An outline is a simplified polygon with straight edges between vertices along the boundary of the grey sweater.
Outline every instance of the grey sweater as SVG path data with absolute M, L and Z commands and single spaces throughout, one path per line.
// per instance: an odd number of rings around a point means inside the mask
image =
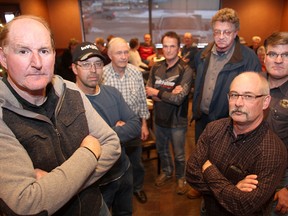
M 77 200 L 85 190 L 90 189 L 94 190 L 98 188 L 95 182 L 108 171 L 118 158 L 121 152 L 119 140 L 116 134 L 97 113 L 84 94 L 79 91 L 74 83 L 66 81 L 56 75 L 52 81 L 55 97 L 59 97 L 54 114 L 54 121 L 41 114 L 25 110 L 2 80 L 0 80 L 0 183 L 0 201 L 1 205 L 7 205 L 14 212 L 21 215 L 36 214 L 40 212 L 45 212 L 50 216 L 62 207 L 76 195 Z M 101 144 L 102 153 L 98 162 L 94 155 L 86 148 L 79 147 L 83 138 L 89 134 L 97 138 Z M 38 180 L 36 178 L 34 168 L 39 168 L 48 172 L 45 176 Z M 92 201 L 85 204 L 92 206 L 97 204 Z M 78 129 L 76 133 L 74 129 Z

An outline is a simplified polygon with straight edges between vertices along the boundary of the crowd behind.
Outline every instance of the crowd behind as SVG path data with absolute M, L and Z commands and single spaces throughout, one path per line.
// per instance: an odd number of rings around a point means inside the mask
M 142 161 L 142 142 L 148 139 L 152 129 L 148 122 L 151 114 L 147 105 L 148 99 L 153 101 L 153 130 L 155 134 L 157 152 L 160 158 L 161 172 L 153 184 L 160 188 L 176 179 L 176 193 L 181 196 L 186 195 L 188 199 L 202 198 L 200 215 L 288 215 L 288 173 L 287 169 L 288 125 L 288 32 L 274 32 L 263 40 L 258 36 L 252 36 L 253 45 L 248 46 L 243 37 L 239 37 L 240 21 L 236 11 L 230 8 L 222 8 L 211 18 L 211 25 L 214 40 L 200 50 L 191 33 L 185 33 L 181 39 L 177 32 L 169 31 L 163 35 L 161 41 L 163 48 L 157 51 L 150 34 L 145 34 L 141 43 L 138 38 L 132 38 L 128 41 L 116 35 L 109 35 L 106 40 L 98 37 L 92 42 L 81 42 L 74 38 L 70 39 L 67 49 L 60 55 L 56 55 L 53 36 L 46 22 L 39 17 L 27 15 L 18 16 L 2 29 L 0 35 L 0 64 L 6 71 L 0 81 L 1 130 L 0 135 L 0 184 L 0 215 L 133 215 L 133 196 L 144 205 L 149 201 L 144 189 L 145 170 Z M 192 100 L 192 119 L 195 123 L 195 149 L 186 162 L 185 147 L 188 125 L 188 103 Z

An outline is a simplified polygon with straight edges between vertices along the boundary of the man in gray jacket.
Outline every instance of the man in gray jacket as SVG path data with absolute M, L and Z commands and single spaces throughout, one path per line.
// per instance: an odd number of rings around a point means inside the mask
M 178 55 L 180 48 L 180 37 L 174 32 L 166 32 L 162 37 L 163 53 L 165 60 L 159 62 L 152 67 L 146 87 L 146 95 L 152 97 L 154 104 L 154 115 L 156 142 L 157 150 L 160 156 L 162 172 L 155 180 L 155 185 L 159 187 L 164 185 L 170 181 L 175 168 L 175 175 L 177 179 L 177 186 L 176 193 L 183 196 L 187 191 L 185 176 L 185 139 L 187 130 L 188 112 L 188 95 L 191 89 L 192 81 L 192 69 Z M 169 141 L 172 144 L 174 153 L 174 164 L 173 162 L 169 147 Z
M 7 24 L 1 32 L 0 37 L 0 63 L 7 70 L 7 75 L 0 80 L 0 162 L 1 166 L 0 173 L 0 214 L 9 215 L 88 215 L 109 215 L 96 182 L 99 178 L 105 174 L 120 156 L 121 150 L 119 140 L 116 134 L 96 112 L 84 94 L 80 92 L 75 84 L 64 80 L 58 76 L 53 76 L 55 57 L 54 41 L 50 30 L 46 22 L 38 17 L 30 16 L 19 16 Z

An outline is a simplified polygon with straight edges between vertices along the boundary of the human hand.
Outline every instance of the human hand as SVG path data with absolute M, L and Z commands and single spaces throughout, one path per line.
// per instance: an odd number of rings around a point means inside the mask
M 181 93 L 181 92 L 183 89 L 181 85 L 176 86 L 174 89 L 173 88 L 172 94 L 176 94 Z
M 202 173 L 204 173 L 204 172 L 208 167 L 212 165 L 212 163 L 208 160 L 203 164 L 202 169 Z
M 157 96 L 159 92 L 160 91 L 156 89 L 151 87 L 147 87 L 145 88 L 146 92 L 146 95 L 149 96 L 154 97 L 152 96 Z
M 188 63 L 190 59 L 188 58 L 183 57 L 182 60 L 186 63 Z
M 34 169 L 36 176 L 36 180 L 38 180 L 48 173 L 48 172 L 45 171 L 37 168 L 35 169 Z
M 257 175 L 251 174 L 252 175 L 247 175 L 244 179 L 238 182 L 236 186 L 237 188 L 244 192 L 250 192 L 255 189 L 257 188 L 258 180 L 255 179 L 257 179 Z
M 277 204 L 275 208 L 275 212 L 283 214 L 288 213 L 288 190 L 286 188 L 282 188 L 282 189 L 275 193 L 274 197 L 274 201 L 278 200 Z
M 148 137 L 149 135 L 149 131 L 147 125 L 142 125 L 141 130 L 141 140 L 145 141 Z
M 97 139 L 91 135 L 87 135 L 83 140 L 80 146 L 81 147 L 85 147 L 92 151 L 96 157 L 97 158 L 99 158 L 101 154 L 101 146 L 98 140 L 99 139 Z
M 124 126 L 125 124 L 125 122 L 120 120 L 118 121 L 117 121 L 115 126 Z

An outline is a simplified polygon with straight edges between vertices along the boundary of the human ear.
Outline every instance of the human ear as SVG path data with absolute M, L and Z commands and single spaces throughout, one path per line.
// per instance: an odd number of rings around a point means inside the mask
M 72 70 L 75 75 L 78 75 L 77 68 L 76 69 L 76 64 L 74 63 L 72 63 Z
M 263 110 L 266 110 L 269 106 L 271 100 L 271 96 L 269 95 L 265 96 L 264 97 L 263 106 Z
M 6 57 L 4 51 L 2 47 L 0 47 L 0 62 L 1 66 L 5 68 L 7 71 L 7 64 Z

